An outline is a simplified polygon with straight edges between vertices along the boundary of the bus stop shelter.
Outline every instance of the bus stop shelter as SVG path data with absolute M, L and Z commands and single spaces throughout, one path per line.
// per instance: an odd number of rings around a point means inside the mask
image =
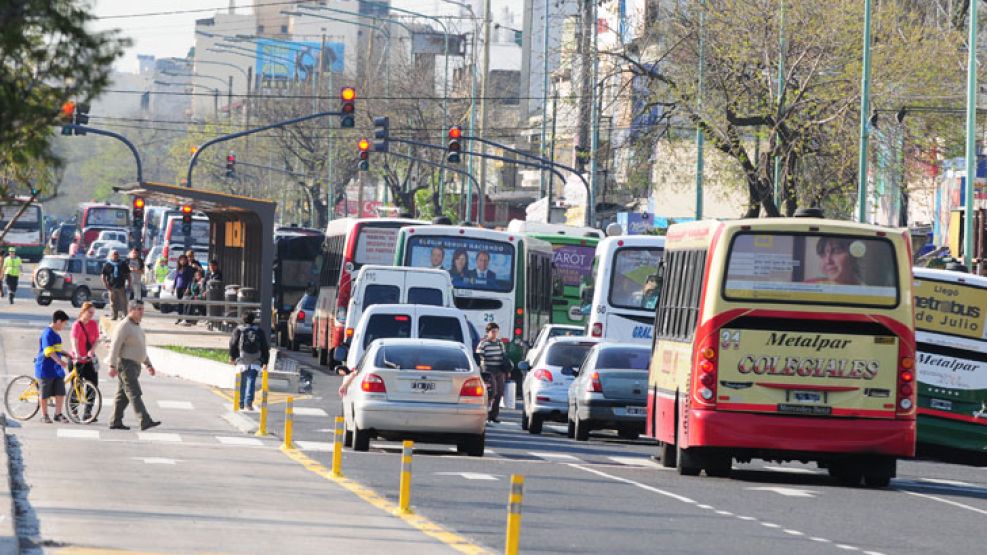
M 121 193 L 142 197 L 148 206 L 161 205 L 179 206 L 190 205 L 194 211 L 206 214 L 210 223 L 210 259 L 216 259 L 226 284 L 237 284 L 244 288 L 254 288 L 259 294 L 261 328 L 267 333 L 271 330 L 274 245 L 273 236 L 276 203 L 271 201 L 216 192 L 150 182 L 145 182 L 136 188 L 122 189 Z

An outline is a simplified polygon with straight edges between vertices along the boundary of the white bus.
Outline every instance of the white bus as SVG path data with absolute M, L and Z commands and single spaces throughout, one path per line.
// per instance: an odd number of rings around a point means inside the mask
M 16 247 L 18 256 L 28 261 L 38 261 L 43 257 L 46 240 L 44 233 L 44 220 L 42 206 L 37 203 L 32 203 L 23 212 L 0 242 L 0 246 L 6 251 L 10 247 Z M 0 204 L 0 232 L 5 229 L 27 200 L 23 199 L 18 201 Z
M 581 294 L 584 313 L 588 313 L 587 334 L 594 337 L 626 341 L 651 343 L 660 284 L 658 269 L 664 251 L 665 237 L 635 235 L 610 237 L 597 244 L 593 282 L 584 284 Z
M 444 269 L 449 272 L 454 289 L 454 302 L 482 335 L 489 322 L 499 325 L 501 339 L 507 343 L 508 354 L 515 363 L 521 359 L 526 345 L 531 343 L 542 327 L 550 322 L 552 285 L 551 268 L 553 253 L 550 243 L 521 234 L 471 227 L 428 225 L 403 227 L 398 236 L 395 265 Z

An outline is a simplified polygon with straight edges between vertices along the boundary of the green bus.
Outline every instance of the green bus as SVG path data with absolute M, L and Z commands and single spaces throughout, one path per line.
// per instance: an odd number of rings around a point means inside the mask
M 508 231 L 549 242 L 554 253 L 552 268 L 552 302 L 551 323 L 558 324 L 585 326 L 585 317 L 581 311 L 581 291 L 592 283 L 593 275 L 593 264 L 597 244 L 605 237 L 603 232 L 593 228 L 514 220 L 509 223 Z
M 915 267 L 914 272 L 914 286 L 916 329 L 916 377 L 918 392 L 917 443 L 924 450 L 973 454 L 987 461 L 987 278 L 957 271 L 939 270 Z

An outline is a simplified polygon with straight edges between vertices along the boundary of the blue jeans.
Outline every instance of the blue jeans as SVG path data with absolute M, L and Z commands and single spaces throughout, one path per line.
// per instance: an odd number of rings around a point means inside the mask
M 241 373 L 240 388 L 240 403 L 239 408 L 243 410 L 245 406 L 252 406 L 254 398 L 256 380 L 258 373 L 258 369 L 254 366 L 247 367 L 241 366 L 237 366 Z

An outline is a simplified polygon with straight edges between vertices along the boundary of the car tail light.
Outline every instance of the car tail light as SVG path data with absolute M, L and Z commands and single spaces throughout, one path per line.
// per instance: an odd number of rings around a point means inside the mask
M 533 374 L 534 378 L 540 381 L 546 382 L 550 383 L 553 382 L 553 375 L 549 370 L 545 369 L 536 369 Z
M 603 325 L 601 322 L 593 323 L 591 334 L 594 337 L 602 337 L 603 333 Z
M 306 314 L 303 310 L 299 310 L 297 314 L 297 320 L 302 322 L 305 321 Z
M 897 413 L 898 417 L 914 418 L 915 398 L 916 389 L 914 385 L 915 377 L 915 364 L 913 353 L 909 352 L 903 352 L 899 361 L 898 376 L 898 394 Z
M 485 392 L 484 384 L 480 378 L 473 377 L 465 381 L 462 386 L 460 392 L 460 397 L 482 397 Z
M 695 399 L 698 404 L 711 406 L 715 404 L 717 375 L 716 368 L 717 351 L 714 343 L 708 343 L 699 349 L 696 355 L 695 369 L 697 373 L 697 383 L 695 391 Z M 713 338 L 717 337 L 714 333 Z
M 64 282 L 68 284 L 71 284 L 72 282 L 72 278 L 71 274 L 66 274 L 64 278 Z
M 603 391 L 601 382 L 600 377 L 598 372 L 593 372 L 590 376 L 590 382 L 587 386 L 587 391 L 594 393 L 602 393 Z
M 363 378 L 361 387 L 364 392 L 375 393 L 386 393 L 386 388 L 383 379 L 377 375 L 372 373 Z

